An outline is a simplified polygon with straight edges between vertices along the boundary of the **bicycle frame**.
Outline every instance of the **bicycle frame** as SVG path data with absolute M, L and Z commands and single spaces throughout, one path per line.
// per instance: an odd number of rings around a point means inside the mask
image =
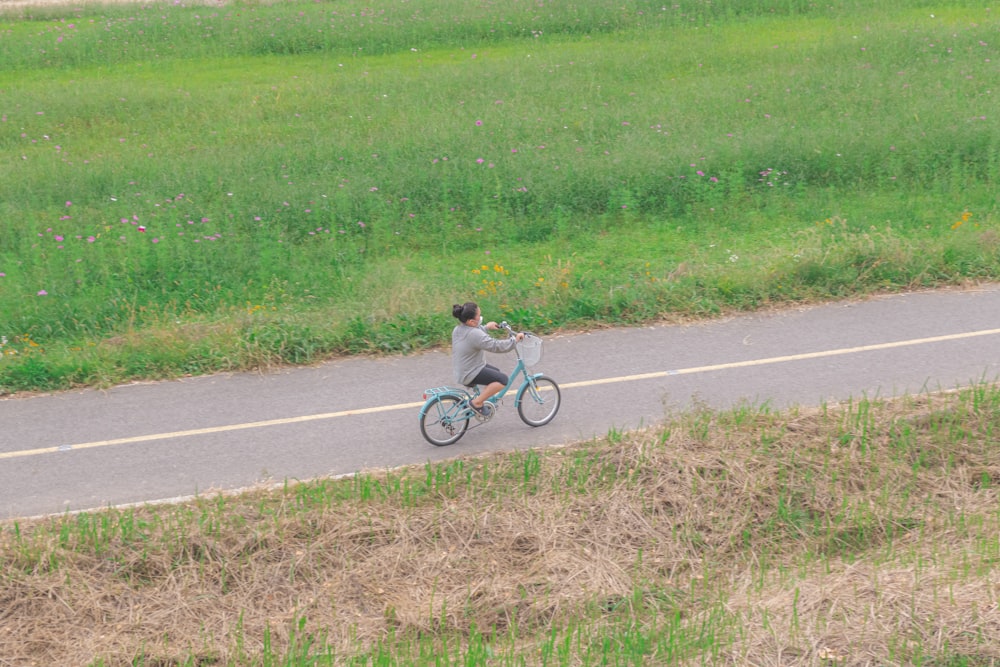
M 521 356 L 514 348 L 517 355 L 517 363 L 511 373 L 508 382 L 503 389 L 485 401 L 490 403 L 496 408 L 499 402 L 513 387 L 516 381 L 520 378 L 521 383 L 515 398 L 515 408 L 523 398 L 525 390 L 533 380 L 540 377 L 542 373 L 529 374 Z M 427 399 L 442 395 L 453 395 L 461 401 L 470 401 L 482 392 L 477 384 L 471 391 L 464 387 L 443 387 L 427 390 L 423 396 Z M 440 417 L 446 423 L 472 419 L 479 414 L 466 404 L 464 408 L 457 402 L 451 409 Z M 421 416 L 425 415 L 431 401 L 427 401 L 420 411 Z

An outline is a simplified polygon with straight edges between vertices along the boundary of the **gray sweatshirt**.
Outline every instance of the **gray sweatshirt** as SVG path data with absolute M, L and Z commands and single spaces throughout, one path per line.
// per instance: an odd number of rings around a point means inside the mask
M 499 339 L 491 337 L 484 326 L 471 327 L 464 324 L 459 324 L 454 328 L 452 336 L 452 351 L 455 381 L 465 385 L 469 384 L 486 365 L 484 351 L 499 353 L 507 352 L 513 349 L 516 342 L 514 338 Z

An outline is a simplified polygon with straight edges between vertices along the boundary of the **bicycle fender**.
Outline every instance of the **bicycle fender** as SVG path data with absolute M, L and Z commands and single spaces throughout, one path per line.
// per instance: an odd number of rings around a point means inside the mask
M 420 409 L 419 414 L 421 417 L 425 414 L 432 404 L 442 397 L 453 397 L 460 401 L 466 400 L 468 396 L 465 392 L 457 391 L 442 391 L 429 396 Z

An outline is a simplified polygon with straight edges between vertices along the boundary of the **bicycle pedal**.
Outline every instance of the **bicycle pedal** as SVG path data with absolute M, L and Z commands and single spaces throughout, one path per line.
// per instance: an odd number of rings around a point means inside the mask
M 481 413 L 477 411 L 475 416 L 478 421 L 483 422 L 489 421 L 495 413 L 496 409 L 492 402 L 486 401 L 482 407 L 483 408 Z

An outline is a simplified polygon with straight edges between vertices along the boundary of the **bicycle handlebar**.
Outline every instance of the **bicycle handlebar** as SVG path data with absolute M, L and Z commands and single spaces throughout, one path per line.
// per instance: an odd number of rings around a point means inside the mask
M 535 336 L 528 331 L 515 332 L 507 321 L 501 321 L 498 326 L 508 332 L 509 336 L 512 337 L 520 333 L 524 334 L 524 336 Z

